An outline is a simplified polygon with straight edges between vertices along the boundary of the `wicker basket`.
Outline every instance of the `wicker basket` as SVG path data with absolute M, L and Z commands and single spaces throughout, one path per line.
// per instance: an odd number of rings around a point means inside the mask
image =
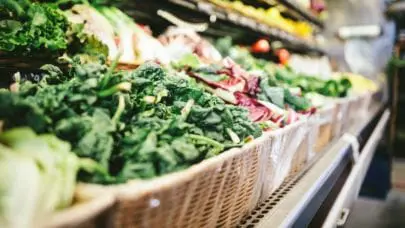
M 110 227 L 112 223 L 113 207 L 115 200 L 112 194 L 96 186 L 82 184 L 78 185 L 75 195 L 75 202 L 73 206 L 56 213 L 45 221 L 40 223 L 37 227 L 56 228 L 89 228 Z
M 359 101 L 359 106 L 360 108 L 358 114 L 357 112 L 357 116 L 361 117 L 362 116 L 368 112 L 369 110 L 373 95 L 373 93 L 369 92 L 370 93 L 365 93 L 361 95 L 360 94 Z
M 307 126 L 305 127 L 306 131 L 305 130 L 305 135 L 296 152 L 294 155 L 290 171 L 290 175 L 292 175 L 302 170 L 302 169 L 308 161 L 312 158 L 314 153 L 313 148 L 314 143 L 315 143 L 318 130 L 319 126 L 318 121 L 319 123 L 319 116 L 320 115 L 316 114 L 312 116 L 311 116 L 306 123 Z
M 262 179 L 263 184 L 262 195 L 261 193 L 260 201 L 266 200 L 282 183 L 289 174 L 294 156 L 304 139 L 306 134 L 308 121 L 297 122 L 277 131 L 266 133 L 271 140 L 266 142 L 270 144 L 265 145 L 266 149 L 264 152 L 264 159 Z
M 319 128 L 317 134 L 316 141 L 314 145 L 314 152 L 317 153 L 322 151 L 328 143 L 332 140 L 333 130 L 333 123 L 334 117 L 336 114 L 337 105 L 336 104 L 332 104 L 330 105 L 325 107 L 319 110 L 318 115 L 319 118 L 317 123 Z
M 349 111 L 349 107 L 350 99 L 346 98 L 335 99 L 336 108 L 335 111 L 333 118 L 332 133 L 333 138 L 335 138 L 339 137 L 343 134 L 345 126 L 347 126 L 347 118 Z
M 239 223 L 241 218 L 256 207 L 261 197 L 269 194 L 280 185 L 288 173 L 294 155 L 305 134 L 306 120 L 273 132 L 267 132 L 257 139 L 241 148 L 231 149 L 217 156 L 203 161 L 185 170 L 149 180 L 142 180 L 132 181 L 126 184 L 111 186 L 96 186 L 113 194 L 117 200 L 112 215 L 112 227 L 224 227 L 234 227 Z
M 265 144 L 270 139 L 263 136 L 242 148 L 229 150 L 215 157 L 211 158 L 182 171 L 170 174 L 147 181 L 135 181 L 123 185 L 106 187 L 116 195 L 117 201 L 116 212 L 114 216 L 114 227 L 213 227 L 217 226 L 226 227 L 236 226 L 240 219 L 257 205 L 260 195 L 262 182 L 260 181 L 261 167 L 260 163 L 262 158 Z

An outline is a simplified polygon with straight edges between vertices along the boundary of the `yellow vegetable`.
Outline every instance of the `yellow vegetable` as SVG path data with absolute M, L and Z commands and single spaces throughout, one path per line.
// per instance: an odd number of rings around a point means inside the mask
M 334 75 L 334 79 L 335 78 L 345 77 L 349 79 L 352 84 L 352 92 L 358 94 L 369 92 L 377 92 L 379 88 L 379 86 L 373 81 L 361 75 L 352 73 L 338 73 Z

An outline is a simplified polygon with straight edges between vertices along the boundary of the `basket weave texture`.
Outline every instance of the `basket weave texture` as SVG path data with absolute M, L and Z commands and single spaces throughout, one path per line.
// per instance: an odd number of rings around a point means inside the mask
M 117 206 L 114 221 L 114 227 L 213 227 L 217 226 L 226 227 L 234 227 L 243 216 L 251 210 L 257 204 L 261 188 L 259 164 L 261 156 L 260 144 L 261 138 L 243 148 L 229 150 L 218 156 L 204 161 L 185 170 L 148 181 L 139 181 L 115 187 L 110 188 L 115 194 L 117 198 Z

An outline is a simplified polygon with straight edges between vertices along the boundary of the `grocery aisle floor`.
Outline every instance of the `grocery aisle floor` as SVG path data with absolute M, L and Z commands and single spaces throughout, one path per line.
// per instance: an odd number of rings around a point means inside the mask
M 360 228 L 364 227 L 371 228 L 379 228 L 381 227 L 388 228 L 392 227 L 393 228 L 405 227 L 405 192 L 400 191 L 396 190 L 392 190 L 388 195 L 385 201 L 380 200 L 376 200 L 369 198 L 361 198 L 356 201 L 353 207 L 347 222 L 345 226 L 347 228 Z
M 394 160 L 392 164 L 392 169 L 391 180 L 393 188 L 388 194 L 385 200 L 378 200 L 370 198 L 361 197 L 355 202 L 345 227 L 348 228 L 357 228 L 362 227 L 373 228 L 386 227 L 391 228 L 405 227 L 405 160 Z

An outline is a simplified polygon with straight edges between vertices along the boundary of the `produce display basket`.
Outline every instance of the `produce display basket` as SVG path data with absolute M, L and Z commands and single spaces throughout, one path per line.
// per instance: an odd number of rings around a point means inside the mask
M 290 125 L 282 129 L 275 131 L 266 133 L 271 140 L 265 142 L 270 143 L 264 146 L 266 147 L 263 167 L 264 167 L 262 176 L 263 186 L 262 193 L 260 199 L 262 201 L 268 198 L 282 183 L 289 174 L 295 154 L 304 140 L 308 129 L 308 120 L 304 120 Z
M 217 226 L 224 227 L 231 227 L 236 225 L 240 219 L 257 205 L 262 187 L 260 179 L 264 149 L 270 138 L 262 136 L 240 149 L 231 149 L 217 156 L 203 161 L 185 170 L 149 180 L 140 180 L 121 185 L 106 187 L 116 196 L 117 204 L 114 216 L 113 227 L 213 227 Z
M 347 121 L 347 118 L 349 114 L 349 108 L 350 98 L 341 98 L 339 99 L 335 99 L 336 108 L 333 117 L 332 134 L 332 138 L 338 137 L 342 135 L 345 129 L 345 127 L 349 125 L 349 121 Z
M 242 217 L 255 208 L 260 201 L 277 189 L 288 175 L 295 154 L 300 146 L 305 138 L 309 121 L 305 120 L 272 132 L 268 132 L 241 148 L 236 148 L 226 151 L 219 155 L 203 161 L 184 170 L 148 180 L 135 180 L 122 185 L 108 186 L 96 186 L 101 190 L 105 190 L 115 196 L 116 202 L 113 213 L 111 213 L 111 227 L 232 227 L 237 225 Z
M 346 119 L 346 125 L 344 129 L 347 130 L 354 122 L 357 119 L 359 111 L 361 108 L 360 102 L 361 102 L 360 96 L 356 95 L 357 96 L 353 96 L 349 97 L 349 102 L 348 115 Z
M 371 102 L 372 94 L 373 93 L 364 93 L 364 94 L 353 96 L 349 98 L 349 105 L 348 116 L 345 127 L 343 128 L 346 130 L 352 125 L 366 112 L 367 112 Z
M 360 95 L 359 100 L 359 106 L 360 108 L 358 114 L 357 112 L 357 116 L 361 116 L 368 112 L 370 107 L 373 95 L 373 93 L 369 92 L 367 93 L 363 93 L 365 94 Z
M 331 104 L 331 105 L 323 107 L 323 108 L 319 110 L 317 114 L 318 116 L 318 122 L 317 120 L 318 127 L 317 132 L 313 132 L 313 134 L 317 134 L 316 139 L 313 150 L 316 153 L 321 152 L 325 147 L 332 139 L 333 133 L 333 121 L 337 111 L 337 105 L 335 104 Z
M 96 186 L 84 184 L 79 184 L 75 194 L 74 204 L 69 208 L 60 211 L 38 223 L 38 227 L 51 228 L 96 228 L 110 227 L 112 222 L 112 218 L 114 211 L 114 206 L 115 200 L 113 195 L 107 191 Z
M 357 113 L 358 108 L 359 110 L 358 103 L 359 97 L 357 96 L 350 96 L 346 98 L 343 98 L 346 100 L 347 104 L 347 108 L 346 115 L 345 113 L 342 117 L 342 130 L 341 134 L 343 134 L 351 127 L 355 120 Z
M 318 115 L 314 115 L 310 117 L 306 123 L 306 130 L 305 135 L 296 152 L 294 155 L 290 171 L 290 175 L 294 175 L 292 174 L 299 172 L 305 165 L 313 156 L 314 152 L 313 150 L 313 146 L 315 142 L 319 126 L 318 121 L 320 120 L 319 119 Z

